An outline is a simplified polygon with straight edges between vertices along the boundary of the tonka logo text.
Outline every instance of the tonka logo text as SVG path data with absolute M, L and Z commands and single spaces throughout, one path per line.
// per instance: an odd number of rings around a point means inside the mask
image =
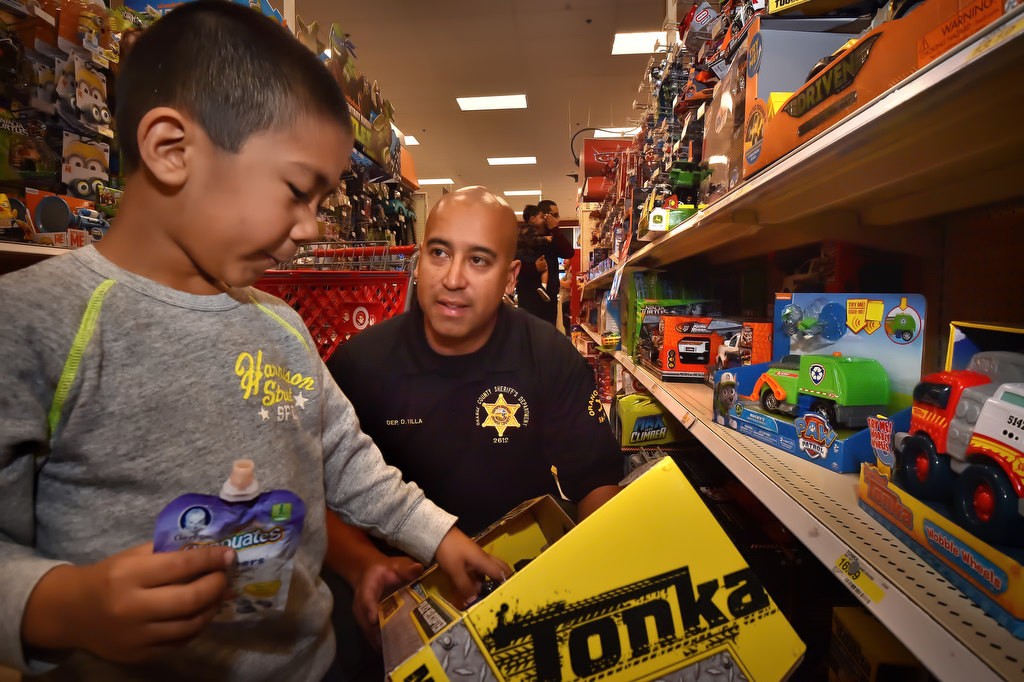
M 696 657 L 719 648 L 736 638 L 744 625 L 770 615 L 773 608 L 765 591 L 748 568 L 694 586 L 689 567 L 682 567 L 575 603 L 553 602 L 536 611 L 508 617 L 509 604 L 502 604 L 494 631 L 483 635 L 484 643 L 501 674 L 507 679 L 523 679 L 526 675 L 541 682 L 623 675 L 628 678 L 630 669 L 653 658 L 679 650 Z

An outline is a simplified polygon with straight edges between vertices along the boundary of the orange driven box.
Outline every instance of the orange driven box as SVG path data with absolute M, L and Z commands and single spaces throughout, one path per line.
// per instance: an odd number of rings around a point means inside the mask
M 1015 8 L 1023 0 L 927 0 L 902 18 L 891 20 L 868 32 L 838 55 L 831 63 L 792 95 L 775 116 L 763 124 L 763 135 L 752 127 L 757 121 L 748 113 L 743 178 L 751 175 L 832 126 Z M 757 140 L 758 154 L 751 147 L 750 140 Z

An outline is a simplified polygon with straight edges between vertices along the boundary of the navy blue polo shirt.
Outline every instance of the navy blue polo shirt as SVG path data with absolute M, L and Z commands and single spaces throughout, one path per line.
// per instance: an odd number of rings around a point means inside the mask
M 598 398 L 592 372 L 570 342 L 547 323 L 517 309 L 502 304 L 493 335 L 481 350 L 460 357 L 435 354 L 426 341 L 422 314 L 417 308 L 366 330 L 339 347 L 328 364 L 333 375 L 354 406 L 363 430 L 377 443 L 386 461 L 402 470 L 405 480 L 417 483 L 434 502 L 459 518 L 458 527 L 472 536 L 525 500 L 545 494 L 560 498 L 550 467 L 556 466 L 562 490 L 575 503 L 596 487 L 617 484 L 622 474 L 621 455 Z

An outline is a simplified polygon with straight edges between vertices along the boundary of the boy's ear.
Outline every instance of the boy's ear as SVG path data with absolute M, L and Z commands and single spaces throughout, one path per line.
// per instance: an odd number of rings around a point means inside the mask
M 193 129 L 195 125 L 191 119 L 176 109 L 169 107 L 158 107 L 147 112 L 140 120 L 137 131 L 137 142 L 142 165 L 162 184 L 172 187 L 178 187 L 183 185 L 188 176 L 187 151 L 194 136 Z

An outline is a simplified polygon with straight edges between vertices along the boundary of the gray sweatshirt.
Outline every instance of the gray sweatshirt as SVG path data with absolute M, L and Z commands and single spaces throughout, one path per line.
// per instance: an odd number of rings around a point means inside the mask
M 329 625 L 331 594 L 318 578 L 325 552 L 324 506 L 427 563 L 455 519 L 425 499 L 418 486 L 402 483 L 400 471 L 385 465 L 376 446 L 360 429 L 352 407 L 330 377 L 300 317 L 283 301 L 249 288 L 215 296 L 186 295 L 120 269 L 89 246 L 0 278 L 0 576 L 0 664 L 47 673 L 47 679 L 102 679 L 319 680 L 333 658 L 334 644 Z M 63 658 L 55 670 L 44 660 L 29 660 L 21 644 L 20 626 L 28 597 L 41 577 L 60 562 L 90 563 L 152 539 L 156 514 L 173 499 L 185 493 L 217 494 L 237 457 L 254 459 L 261 490 L 288 489 L 303 499 L 308 510 L 284 616 L 255 626 L 214 626 L 166 660 L 144 667 L 117 667 L 80 651 Z M 74 340 L 80 329 L 92 330 L 66 397 L 48 426 L 48 416 Z M 92 294 L 107 280 L 113 280 L 91 325 L 86 310 Z

